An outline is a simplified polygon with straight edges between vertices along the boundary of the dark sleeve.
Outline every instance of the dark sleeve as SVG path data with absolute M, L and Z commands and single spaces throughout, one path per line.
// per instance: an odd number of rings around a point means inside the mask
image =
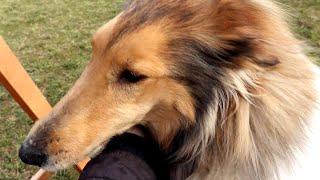
M 112 138 L 104 150 L 97 156 L 88 163 L 84 169 L 83 173 L 80 175 L 79 180 L 83 180 L 87 179 L 92 180 L 96 179 L 125 180 L 157 180 L 168 179 L 168 173 L 164 157 L 159 148 L 155 143 L 150 140 L 143 138 L 133 134 L 125 133 L 125 134 Z

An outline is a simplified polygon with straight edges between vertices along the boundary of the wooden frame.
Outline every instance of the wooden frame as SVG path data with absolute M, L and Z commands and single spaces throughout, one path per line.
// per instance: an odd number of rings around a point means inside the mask
M 43 117 L 50 112 L 52 108 L 30 77 L 21 64 L 17 58 L 10 49 L 2 37 L 0 35 L 0 85 L 3 85 L 13 97 L 14 99 L 30 117 L 34 121 L 35 121 Z M 35 180 L 44 180 L 49 178 L 53 174 L 50 172 L 48 172 L 42 169 L 41 169 L 30 179 Z M 89 158 L 75 165 L 75 167 L 80 173 L 86 164 L 89 160 Z

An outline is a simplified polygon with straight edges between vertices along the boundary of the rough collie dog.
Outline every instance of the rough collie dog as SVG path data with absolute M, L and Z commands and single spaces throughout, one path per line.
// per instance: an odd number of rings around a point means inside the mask
M 135 125 L 142 125 L 150 131 L 154 139 L 166 154 L 170 163 L 172 179 L 257 180 L 298 178 L 302 179 L 319 178 L 317 170 L 312 162 L 320 163 L 320 143 L 314 143 L 316 125 L 312 120 L 317 105 L 316 72 L 314 66 L 303 53 L 300 42 L 294 38 L 284 20 L 282 11 L 271 1 L 263 0 L 133 0 L 127 4 L 122 13 L 98 30 L 92 39 L 93 52 L 92 59 L 79 79 L 63 99 L 57 104 L 49 115 L 35 124 L 20 149 L 20 158 L 27 163 L 38 165 L 48 170 L 55 170 L 67 167 L 87 156 L 93 156 L 103 148 L 111 137 L 123 133 Z M 318 154 L 318 159 L 312 156 Z

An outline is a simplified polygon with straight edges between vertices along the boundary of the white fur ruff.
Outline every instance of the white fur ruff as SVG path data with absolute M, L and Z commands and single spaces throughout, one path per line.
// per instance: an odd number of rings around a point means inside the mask
M 320 69 L 317 68 L 316 71 L 317 76 L 316 87 L 318 93 L 317 106 L 315 110 L 310 124 L 310 128 L 307 133 L 307 141 L 304 148 L 303 152 L 297 150 L 296 155 L 296 161 L 293 166 L 293 169 L 289 171 L 284 168 L 280 169 L 280 179 L 283 180 L 319 180 L 320 178 L 320 121 Z

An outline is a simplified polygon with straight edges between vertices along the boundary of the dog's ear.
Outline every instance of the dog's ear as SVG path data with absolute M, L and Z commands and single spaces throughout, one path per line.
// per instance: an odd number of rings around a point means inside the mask
M 243 62 L 244 59 L 254 63 L 257 65 L 265 67 L 271 67 L 280 63 L 279 59 L 270 52 L 266 51 L 266 49 L 270 49 L 268 43 L 270 38 L 277 38 L 273 36 L 279 33 L 274 30 L 282 24 L 275 24 L 269 17 L 271 16 L 266 14 L 266 9 L 269 7 L 261 7 L 257 4 L 256 6 L 252 3 L 242 0 L 215 0 L 212 6 L 213 8 L 211 15 L 213 20 L 213 31 L 218 40 L 218 45 L 220 48 L 218 53 L 221 59 L 227 59 L 232 61 L 236 64 L 240 65 L 247 62 Z M 271 7 L 270 9 L 270 14 L 274 13 Z M 274 25 L 276 27 L 270 27 L 270 25 Z

